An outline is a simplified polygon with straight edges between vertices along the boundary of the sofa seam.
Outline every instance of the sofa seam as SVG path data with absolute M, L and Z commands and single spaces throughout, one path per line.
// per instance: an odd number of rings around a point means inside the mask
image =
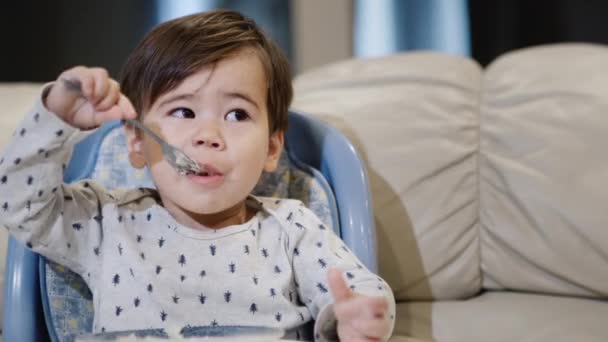
M 481 185 L 482 141 L 482 131 L 483 107 L 485 91 L 484 84 L 485 86 L 485 75 L 486 69 L 482 66 L 481 68 L 478 97 L 477 98 L 477 113 L 478 117 L 477 124 L 477 145 L 476 158 L 477 166 L 476 170 L 477 192 L 477 237 L 478 239 L 477 244 L 478 260 L 479 282 L 479 291 L 483 290 L 483 278 L 482 255 L 482 231 L 481 208 L 482 204 L 481 199 Z

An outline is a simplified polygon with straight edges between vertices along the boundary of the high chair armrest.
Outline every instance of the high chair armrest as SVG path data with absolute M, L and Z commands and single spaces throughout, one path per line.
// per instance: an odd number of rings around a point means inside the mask
M 2 340 L 7 341 L 21 341 L 25 342 L 44 341 L 48 340 L 45 323 L 43 315 L 38 272 L 37 273 L 39 255 L 29 250 L 12 237 L 9 237 L 7 253 L 7 259 L 5 273 L 4 299 L 3 310 L 3 331 Z
M 351 229 L 344 229 L 343 224 L 340 228 L 340 236 L 370 271 L 377 273 L 378 268 L 377 259 L 376 234 L 367 172 L 359 154 L 355 148 L 340 131 L 309 115 L 291 112 L 286 141 L 297 141 L 306 143 L 288 144 L 292 159 L 296 158 L 320 171 L 332 187 L 338 207 L 340 222 L 349 222 Z M 343 170 L 361 170 L 358 172 L 343 172 Z

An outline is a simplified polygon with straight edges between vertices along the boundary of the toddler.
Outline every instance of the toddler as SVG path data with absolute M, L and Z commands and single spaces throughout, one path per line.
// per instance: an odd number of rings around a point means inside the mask
M 279 48 L 262 33 L 255 23 L 234 11 L 219 10 L 173 19 L 153 29 L 132 52 L 125 65 L 119 85 L 104 69 L 78 66 L 61 73 L 57 81 L 45 86 L 31 113 L 24 119 L 0 160 L 0 225 L 6 226 L 12 235 L 36 252 L 81 274 L 93 294 L 94 309 L 93 333 L 138 329 L 209 326 L 264 326 L 285 330 L 285 338 L 306 340 L 306 323 L 314 321 L 314 340 L 379 341 L 388 339 L 394 326 L 395 303 L 389 285 L 363 267 L 342 241 L 300 202 L 295 200 L 253 197 L 250 193 L 263 172 L 275 170 L 282 150 L 292 92 L 289 65 Z M 203 172 L 195 174 L 178 173 L 164 157 L 159 144 L 134 126 L 125 125 L 130 163 L 136 168 L 148 167 L 156 189 L 105 189 L 92 179 L 65 185 L 62 173 L 80 131 L 92 130 L 109 120 L 135 118 L 195 161 Z

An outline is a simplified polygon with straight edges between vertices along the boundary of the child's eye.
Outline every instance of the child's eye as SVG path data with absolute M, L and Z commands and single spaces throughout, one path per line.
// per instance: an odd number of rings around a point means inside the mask
M 172 110 L 169 114 L 169 115 L 180 118 L 186 118 L 190 119 L 195 117 L 195 113 L 191 110 L 187 108 L 178 108 L 174 110 Z
M 244 121 L 249 119 L 249 115 L 243 110 L 239 109 L 231 111 L 227 115 L 226 113 L 225 119 L 228 121 Z

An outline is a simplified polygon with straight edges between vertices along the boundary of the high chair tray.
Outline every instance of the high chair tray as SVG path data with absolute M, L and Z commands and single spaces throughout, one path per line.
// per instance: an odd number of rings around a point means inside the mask
M 173 330 L 153 329 L 139 330 L 119 331 L 94 334 L 80 336 L 76 338 L 76 342 L 89 342 L 118 341 L 122 342 L 133 341 L 177 341 L 182 340 L 191 342 L 206 341 L 262 342 L 281 341 L 290 341 L 281 339 L 284 334 L 284 330 L 275 328 L 248 326 L 200 326 L 186 328 L 180 332 L 179 327 Z

